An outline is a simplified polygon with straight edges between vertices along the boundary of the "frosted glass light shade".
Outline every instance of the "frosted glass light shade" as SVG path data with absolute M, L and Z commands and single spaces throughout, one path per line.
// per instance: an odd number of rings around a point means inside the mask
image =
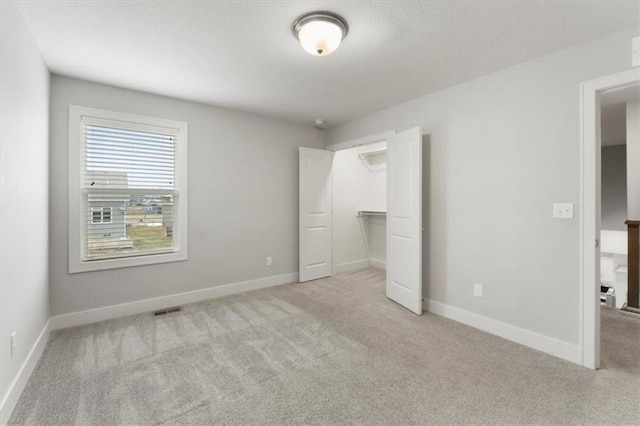
M 316 56 L 325 56 L 331 54 L 336 50 L 347 33 L 348 29 L 346 22 L 339 16 L 329 12 L 313 12 L 297 19 L 294 23 L 293 30 L 305 51 Z
M 342 39 L 342 32 L 340 28 L 333 23 L 324 21 L 313 21 L 303 25 L 298 34 L 299 39 L 302 46 L 308 53 L 318 56 L 325 56 L 330 54 L 337 49 Z

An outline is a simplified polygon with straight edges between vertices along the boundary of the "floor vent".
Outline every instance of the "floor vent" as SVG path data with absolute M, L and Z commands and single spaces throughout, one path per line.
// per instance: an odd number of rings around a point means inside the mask
M 177 307 L 173 307 L 161 309 L 153 312 L 154 316 L 166 315 L 167 314 L 181 311 L 180 307 L 176 306 Z

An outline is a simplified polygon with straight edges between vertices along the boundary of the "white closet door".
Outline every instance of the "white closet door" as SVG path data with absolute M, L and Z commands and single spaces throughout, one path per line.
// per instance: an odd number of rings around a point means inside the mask
M 300 147 L 299 152 L 299 281 L 302 282 L 330 276 L 332 271 L 332 188 L 331 184 L 332 152 L 324 150 Z
M 422 314 L 422 263 L 421 259 L 422 219 L 422 145 L 420 128 L 416 127 L 398 134 L 388 142 L 387 155 L 388 190 L 387 195 L 387 279 L 386 292 L 388 297 L 417 314 Z

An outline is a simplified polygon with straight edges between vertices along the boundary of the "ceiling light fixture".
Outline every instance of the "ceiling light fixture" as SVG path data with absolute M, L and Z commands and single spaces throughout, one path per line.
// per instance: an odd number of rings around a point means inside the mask
M 346 36 L 348 32 L 348 24 L 342 17 L 334 13 L 325 11 L 315 11 L 301 16 L 294 21 L 292 30 L 295 36 L 297 37 L 305 51 L 316 56 L 326 56 L 335 51 Z

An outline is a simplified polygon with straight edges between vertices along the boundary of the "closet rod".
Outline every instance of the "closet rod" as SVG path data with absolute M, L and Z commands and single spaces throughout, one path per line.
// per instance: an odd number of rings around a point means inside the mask
M 359 217 L 366 216 L 386 216 L 387 213 L 383 211 L 362 211 L 362 210 L 357 212 L 357 216 Z

